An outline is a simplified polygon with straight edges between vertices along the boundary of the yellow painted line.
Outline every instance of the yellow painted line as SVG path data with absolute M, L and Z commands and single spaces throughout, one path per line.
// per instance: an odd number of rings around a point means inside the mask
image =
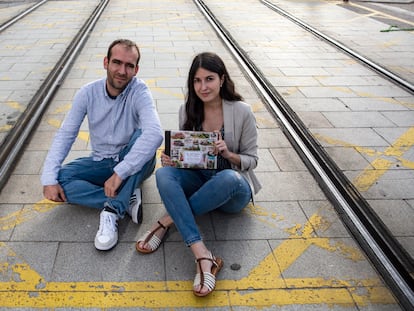
M 3 125 L 5 126 L 0 126 L 0 133 L 5 132 L 11 131 L 9 130 L 12 129 L 12 126 L 10 125 Z
M 354 145 L 338 140 L 323 136 L 319 134 L 314 134 L 314 137 L 320 141 L 326 142 L 332 145 L 342 146 L 348 148 L 353 148 L 359 152 L 372 156 L 378 157 L 370 163 L 353 181 L 354 186 L 361 192 L 367 191 L 376 182 L 395 164 L 398 163 L 402 166 L 410 169 L 414 168 L 414 162 L 402 158 L 403 154 L 414 146 L 414 127 L 410 128 L 402 135 L 389 147 L 384 152 L 380 152 L 375 150 Z M 391 156 L 394 160 L 386 159 Z
M 70 103 L 62 105 L 56 109 L 54 113 L 57 114 L 64 113 L 69 111 L 72 105 L 73 104 Z
M 12 108 L 21 112 L 24 112 L 26 108 L 26 107 L 15 101 L 9 101 L 5 103 L 7 104 L 6 105 Z
M 69 295 L 58 292 L 41 292 L 29 294 L 22 292 L 14 292 L 0 293 L 0 298 L 3 307 L 16 307 L 15 301 L 19 301 L 18 307 L 52 308 L 73 307 L 96 308 L 135 307 L 158 308 L 198 308 L 239 306 L 254 307 L 264 307 L 290 305 L 294 304 L 301 305 L 324 305 L 348 307 L 355 306 L 354 301 L 359 301 L 361 305 L 367 305 L 372 303 L 365 299 L 365 295 L 357 294 L 357 289 L 352 294 L 346 289 L 323 288 L 317 291 L 311 292 L 306 289 L 281 289 L 250 291 L 243 292 L 237 291 L 224 292 L 217 290 L 207 297 L 203 298 L 196 298 L 189 292 L 172 291 L 158 292 L 97 292 L 93 291 L 85 292 L 74 292 Z M 368 294 L 379 304 L 387 304 L 393 302 L 391 295 L 383 288 L 376 287 L 368 290 Z
M 161 308 L 174 307 L 217 307 L 240 306 L 262 306 L 298 304 L 329 304 L 345 306 L 352 305 L 355 299 L 363 304 L 390 303 L 394 301 L 379 279 L 365 280 L 343 280 L 316 278 L 284 279 L 280 274 L 290 267 L 310 246 L 322 248 L 329 252 L 338 253 L 354 261 L 364 260 L 359 250 L 331 242 L 326 238 L 316 238 L 313 228 L 325 230 L 329 227 L 326 220 L 315 213 L 307 223 L 292 231 L 292 236 L 284 241 L 251 270 L 248 276 L 239 280 L 218 280 L 215 292 L 207 298 L 199 299 L 193 296 L 191 292 L 192 281 L 181 281 L 95 282 L 47 282 L 27 264 L 21 261 L 5 243 L 0 243 L 0 250 L 7 248 L 8 258 L 12 263 L 1 263 L 1 275 L 10 275 L 9 282 L 0 282 L 0 301 L 4 307 L 44 307 L 48 308 L 67 307 L 153 307 Z M 366 292 L 349 294 L 354 284 L 369 288 Z M 46 211 L 48 209 L 35 208 L 33 210 Z M 42 205 L 50 206 L 46 200 Z M 266 211 L 261 207 L 262 216 Z
M 353 93 L 360 97 L 375 99 L 381 101 L 392 104 L 398 105 L 412 109 L 413 107 L 414 109 L 414 104 L 394 99 L 395 98 L 377 96 L 377 95 L 371 93 L 361 92 L 356 92 L 347 87 L 337 87 L 333 86 L 335 87 L 329 87 L 335 90 L 346 94 L 350 94 Z
M 367 168 L 364 171 L 356 177 L 353 181 L 354 186 L 361 192 L 368 191 L 371 186 L 382 177 L 387 170 L 392 166 L 393 162 L 383 159 L 377 159 L 370 163 L 372 164 Z M 372 168 L 371 165 L 376 165 L 376 169 L 372 169 Z
M 25 207 L 21 210 L 11 213 L 10 214 L 0 218 L 0 231 L 4 231 L 12 229 L 16 226 L 24 222 L 26 222 L 34 218 L 37 213 L 43 213 L 48 211 L 56 207 L 60 203 L 53 202 L 45 199 L 40 201 L 33 205 Z
M 347 148 L 352 148 L 356 150 L 360 153 L 363 153 L 370 156 L 375 156 L 375 155 L 379 156 L 384 154 L 373 149 L 362 147 L 352 144 L 346 142 L 341 140 L 328 137 L 316 133 L 312 135 L 320 141 L 322 141 L 327 143 L 331 145 L 340 146 Z
M 7 250 L 8 262 L 0 263 L 0 275 L 10 275 L 9 281 L 0 282 L 0 304 L 5 307 L 34 307 L 38 308 L 79 307 L 95 307 L 99 308 L 120 307 L 149 307 L 154 308 L 193 307 L 214 307 L 245 306 L 264 307 L 297 304 L 303 305 L 326 304 L 345 306 L 353 306 L 356 300 L 361 305 L 394 303 L 394 299 L 378 278 L 372 279 L 348 279 L 304 278 L 296 279 L 282 277 L 282 273 L 290 267 L 311 247 L 317 247 L 356 262 L 364 259 L 359 250 L 338 242 L 334 243 L 327 238 L 317 238 L 314 230 L 328 230 L 330 223 L 315 213 L 305 225 L 298 224 L 286 230 L 289 235 L 288 239 L 284 240 L 268 255 L 251 270 L 247 277 L 237 280 L 218 280 L 215 293 L 206 298 L 200 299 L 193 296 L 191 292 L 192 280 L 166 281 L 108 282 L 48 282 L 19 257 L 4 243 L 0 243 L 0 251 Z M 0 218 L 0 230 L 9 230 L 26 221 L 30 221 L 39 213 L 48 212 L 60 203 L 43 200 L 30 207 Z M 264 221 L 270 226 L 272 220 L 283 220 L 283 216 L 270 213 L 262 207 L 249 204 L 247 211 L 254 217 L 271 219 Z M 397 142 L 395 150 L 388 150 L 389 155 L 400 156 L 408 148 L 405 143 L 406 139 L 402 138 Z M 51 119 L 48 124 L 58 127 L 61 121 Z M 356 286 L 365 288 L 366 291 L 352 290 Z M 79 139 L 88 139 L 86 131 Z M 157 150 L 158 158 L 162 149 Z
M 394 164 L 392 161 L 385 159 L 378 158 L 371 162 L 369 167 L 365 168 L 363 172 L 356 177 L 353 182 L 356 188 L 360 191 L 367 191 L 375 182 L 379 180 L 382 175 Z M 387 156 L 395 157 L 399 158 L 414 145 L 414 127 L 409 129 L 393 143 L 390 147 L 385 150 L 383 154 Z M 400 163 L 405 164 L 405 161 Z
M 366 15 L 364 16 L 371 17 L 374 15 L 378 15 L 380 17 L 385 17 L 389 19 L 401 22 L 409 25 L 413 25 L 414 27 L 414 23 L 411 21 L 394 16 L 380 11 L 376 10 L 372 8 L 366 7 L 362 5 L 357 4 L 353 2 L 348 2 L 348 5 L 356 7 L 372 12 L 372 13 Z

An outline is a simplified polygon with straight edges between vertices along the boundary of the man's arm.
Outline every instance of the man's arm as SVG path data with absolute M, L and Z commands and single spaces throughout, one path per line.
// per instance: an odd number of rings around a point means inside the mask
M 49 185 L 43 186 L 43 193 L 45 198 L 52 201 L 59 202 L 63 202 L 67 201 L 62 187 L 58 184 L 54 185 Z
M 106 196 L 109 197 L 113 198 L 114 197 L 117 195 L 117 191 L 120 186 L 121 185 L 123 180 L 117 175 L 119 174 L 114 173 L 110 178 L 105 181 L 104 186 L 104 191 Z
M 41 178 L 41 182 L 43 186 L 56 186 L 51 189 L 44 189 L 45 197 L 52 200 L 64 200 L 66 199 L 62 189 L 59 189 L 57 179 L 58 173 L 64 160 L 68 154 L 73 143 L 78 135 L 79 129 L 86 114 L 86 106 L 84 103 L 85 99 L 80 91 L 75 97 L 71 110 L 68 113 L 64 121 L 55 136 L 43 166 L 43 170 Z
M 163 133 L 158 115 L 149 89 L 145 86 L 141 91 L 141 93 L 134 96 L 135 105 L 137 106 L 137 114 L 139 115 L 140 125 L 142 132 L 141 136 L 136 141 L 129 152 L 125 157 L 114 169 L 115 173 L 123 180 L 141 170 L 144 165 L 153 157 L 163 140 Z

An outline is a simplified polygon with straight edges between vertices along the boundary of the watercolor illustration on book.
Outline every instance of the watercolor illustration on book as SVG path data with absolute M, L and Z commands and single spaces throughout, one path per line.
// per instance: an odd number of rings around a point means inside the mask
M 214 132 L 192 131 L 187 131 L 171 130 L 169 131 L 165 131 L 165 153 L 170 156 L 171 160 L 176 168 L 201 169 L 217 169 L 217 157 L 214 153 L 215 143 L 218 139 L 218 133 Z

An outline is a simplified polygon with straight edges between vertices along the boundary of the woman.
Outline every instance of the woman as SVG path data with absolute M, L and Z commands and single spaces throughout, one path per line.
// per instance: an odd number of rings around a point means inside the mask
M 194 294 L 198 296 L 206 296 L 214 290 L 216 275 L 223 265 L 222 259 L 213 255 L 204 244 L 195 221 L 195 216 L 204 214 L 217 209 L 229 213 L 236 213 L 241 211 L 249 202 L 261 187 L 253 171 L 257 164 L 257 133 L 254 115 L 248 105 L 242 101 L 242 97 L 238 94 L 223 62 L 216 54 L 206 52 L 198 55 L 194 58 L 189 72 L 187 84 L 188 92 L 185 105 L 181 106 L 179 112 L 179 126 L 181 130 L 188 130 L 218 132 L 220 138 L 216 143 L 215 148 L 218 158 L 218 170 L 204 170 L 182 169 L 173 167 L 169 156 L 163 153 L 161 157 L 162 167 L 156 171 L 156 182 L 162 200 L 169 215 L 163 217 L 137 242 L 136 247 L 139 252 L 146 253 L 151 253 L 158 249 L 170 225 L 174 223 L 186 243 L 190 248 L 196 258 L 197 270 L 193 287 Z

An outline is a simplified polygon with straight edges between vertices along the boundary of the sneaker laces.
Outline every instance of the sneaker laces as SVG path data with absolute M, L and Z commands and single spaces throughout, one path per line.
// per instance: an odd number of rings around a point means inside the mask
M 106 233 L 109 233 L 116 232 L 117 228 L 116 215 L 110 215 L 114 213 L 107 212 L 105 214 L 104 212 L 101 218 L 100 217 L 100 222 L 99 231 L 101 234 L 106 235 Z

